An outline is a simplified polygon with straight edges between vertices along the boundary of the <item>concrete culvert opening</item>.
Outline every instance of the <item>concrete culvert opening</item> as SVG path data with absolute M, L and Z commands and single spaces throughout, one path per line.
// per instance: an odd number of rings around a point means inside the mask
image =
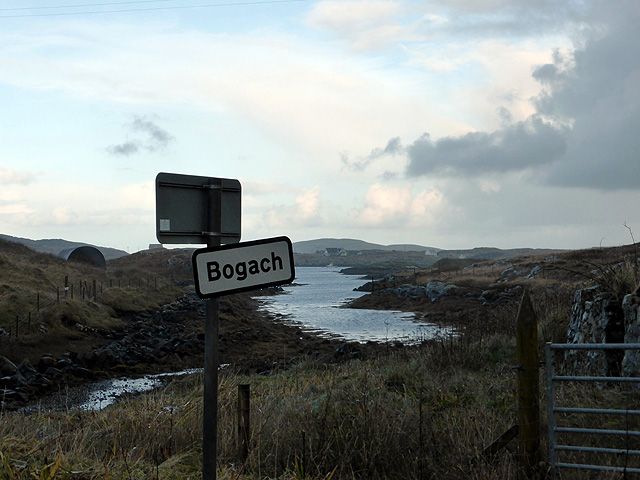
M 86 264 L 101 268 L 106 268 L 106 261 L 104 255 L 97 248 L 90 246 L 83 246 L 79 247 L 75 247 L 63 250 L 59 254 L 59 256 L 70 262 L 72 261 Z

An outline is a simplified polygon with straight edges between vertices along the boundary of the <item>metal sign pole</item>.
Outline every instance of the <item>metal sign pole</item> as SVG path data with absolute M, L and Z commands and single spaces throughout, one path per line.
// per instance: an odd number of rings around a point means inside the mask
M 156 199 L 156 237 L 161 244 L 169 243 L 178 244 L 206 244 L 209 249 L 220 248 L 221 244 L 239 243 L 241 235 L 241 183 L 236 179 L 217 178 L 161 172 L 157 174 L 155 183 Z M 206 306 L 204 368 L 202 467 L 202 480 L 216 480 L 217 454 L 217 401 L 219 353 L 218 346 L 218 334 L 219 320 L 217 295 L 202 296 L 198 295 L 203 298 L 208 298 Z
M 204 372 L 204 399 L 203 422 L 203 480 L 216 480 L 217 438 L 217 411 L 218 367 L 219 363 L 218 354 L 218 298 L 207 299 L 206 308 Z
M 217 427 L 218 373 L 219 360 L 218 355 L 219 303 L 218 298 L 209 298 L 206 304 L 205 336 L 204 371 L 203 440 L 202 448 L 203 452 L 203 465 L 202 476 L 203 480 L 217 480 Z M 219 208 L 213 208 L 214 205 L 220 205 L 220 189 L 213 185 L 208 185 L 209 206 L 207 214 L 208 235 L 207 244 L 208 248 L 220 246 L 220 239 L 217 235 L 221 228 L 221 216 Z

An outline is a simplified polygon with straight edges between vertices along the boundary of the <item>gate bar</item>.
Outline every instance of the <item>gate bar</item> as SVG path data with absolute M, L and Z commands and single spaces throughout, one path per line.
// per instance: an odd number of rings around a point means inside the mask
M 558 427 L 553 430 L 558 433 L 572 433 L 591 434 L 610 435 L 633 436 L 640 436 L 640 431 L 607 429 L 585 428 L 563 427 Z
M 568 407 L 556 407 L 552 410 L 556 413 L 575 414 L 591 414 L 614 415 L 640 415 L 640 410 L 609 409 L 588 408 Z
M 619 377 L 597 376 L 553 376 L 551 381 L 565 381 L 588 382 L 612 382 L 635 383 L 640 383 L 640 377 Z
M 613 448 L 593 447 L 578 446 L 568 445 L 556 445 L 556 450 L 573 451 L 579 452 L 602 453 L 612 454 L 633 455 L 640 455 L 640 450 L 630 450 Z
M 580 464 L 561 463 L 557 463 L 555 467 L 562 468 L 568 468 L 589 470 L 606 471 L 625 473 L 640 473 L 640 468 L 626 467 L 604 466 L 600 465 Z
M 554 350 L 608 350 L 612 349 L 619 350 L 636 349 L 640 349 L 640 343 L 597 343 L 593 344 L 550 344 L 550 347 Z

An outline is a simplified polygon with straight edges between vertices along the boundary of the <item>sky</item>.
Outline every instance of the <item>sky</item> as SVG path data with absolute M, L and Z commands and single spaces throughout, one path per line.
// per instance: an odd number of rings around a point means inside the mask
M 635 0 L 254 0 L 0 0 L 0 233 L 36 239 L 59 238 L 137 251 L 155 242 L 155 175 L 166 172 L 239 179 L 242 186 L 242 241 L 287 234 L 293 241 L 325 237 L 356 238 L 379 243 L 414 243 L 442 248 L 513 247 L 581 248 L 631 243 L 630 230 L 640 239 L 640 4 Z

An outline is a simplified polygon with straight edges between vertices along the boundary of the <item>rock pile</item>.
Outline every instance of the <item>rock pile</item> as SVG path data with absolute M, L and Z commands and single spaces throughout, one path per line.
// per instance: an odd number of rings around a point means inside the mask
M 143 312 L 128 319 L 126 329 L 118 334 L 110 333 L 105 337 L 113 339 L 95 350 L 85 353 L 67 352 L 58 357 L 48 354 L 42 355 L 34 368 L 26 359 L 17 366 L 7 358 L 0 356 L 0 407 L 11 409 L 22 406 L 30 400 L 64 384 L 74 385 L 89 380 L 93 380 L 108 376 L 107 371 L 130 370 L 136 366 L 161 364 L 202 355 L 204 339 L 202 335 L 184 331 L 183 315 L 196 313 L 202 316 L 203 304 L 194 294 L 183 297 L 173 303 L 165 305 L 153 313 Z
M 401 298 L 407 298 L 415 300 L 421 299 L 426 297 L 428 299 L 433 303 L 437 302 L 439 299 L 452 293 L 459 288 L 455 285 L 439 281 L 431 281 L 424 285 L 418 285 L 404 284 L 394 287 L 387 287 L 375 291 L 382 294 L 389 294 Z M 363 290 L 371 287 L 363 286 Z

